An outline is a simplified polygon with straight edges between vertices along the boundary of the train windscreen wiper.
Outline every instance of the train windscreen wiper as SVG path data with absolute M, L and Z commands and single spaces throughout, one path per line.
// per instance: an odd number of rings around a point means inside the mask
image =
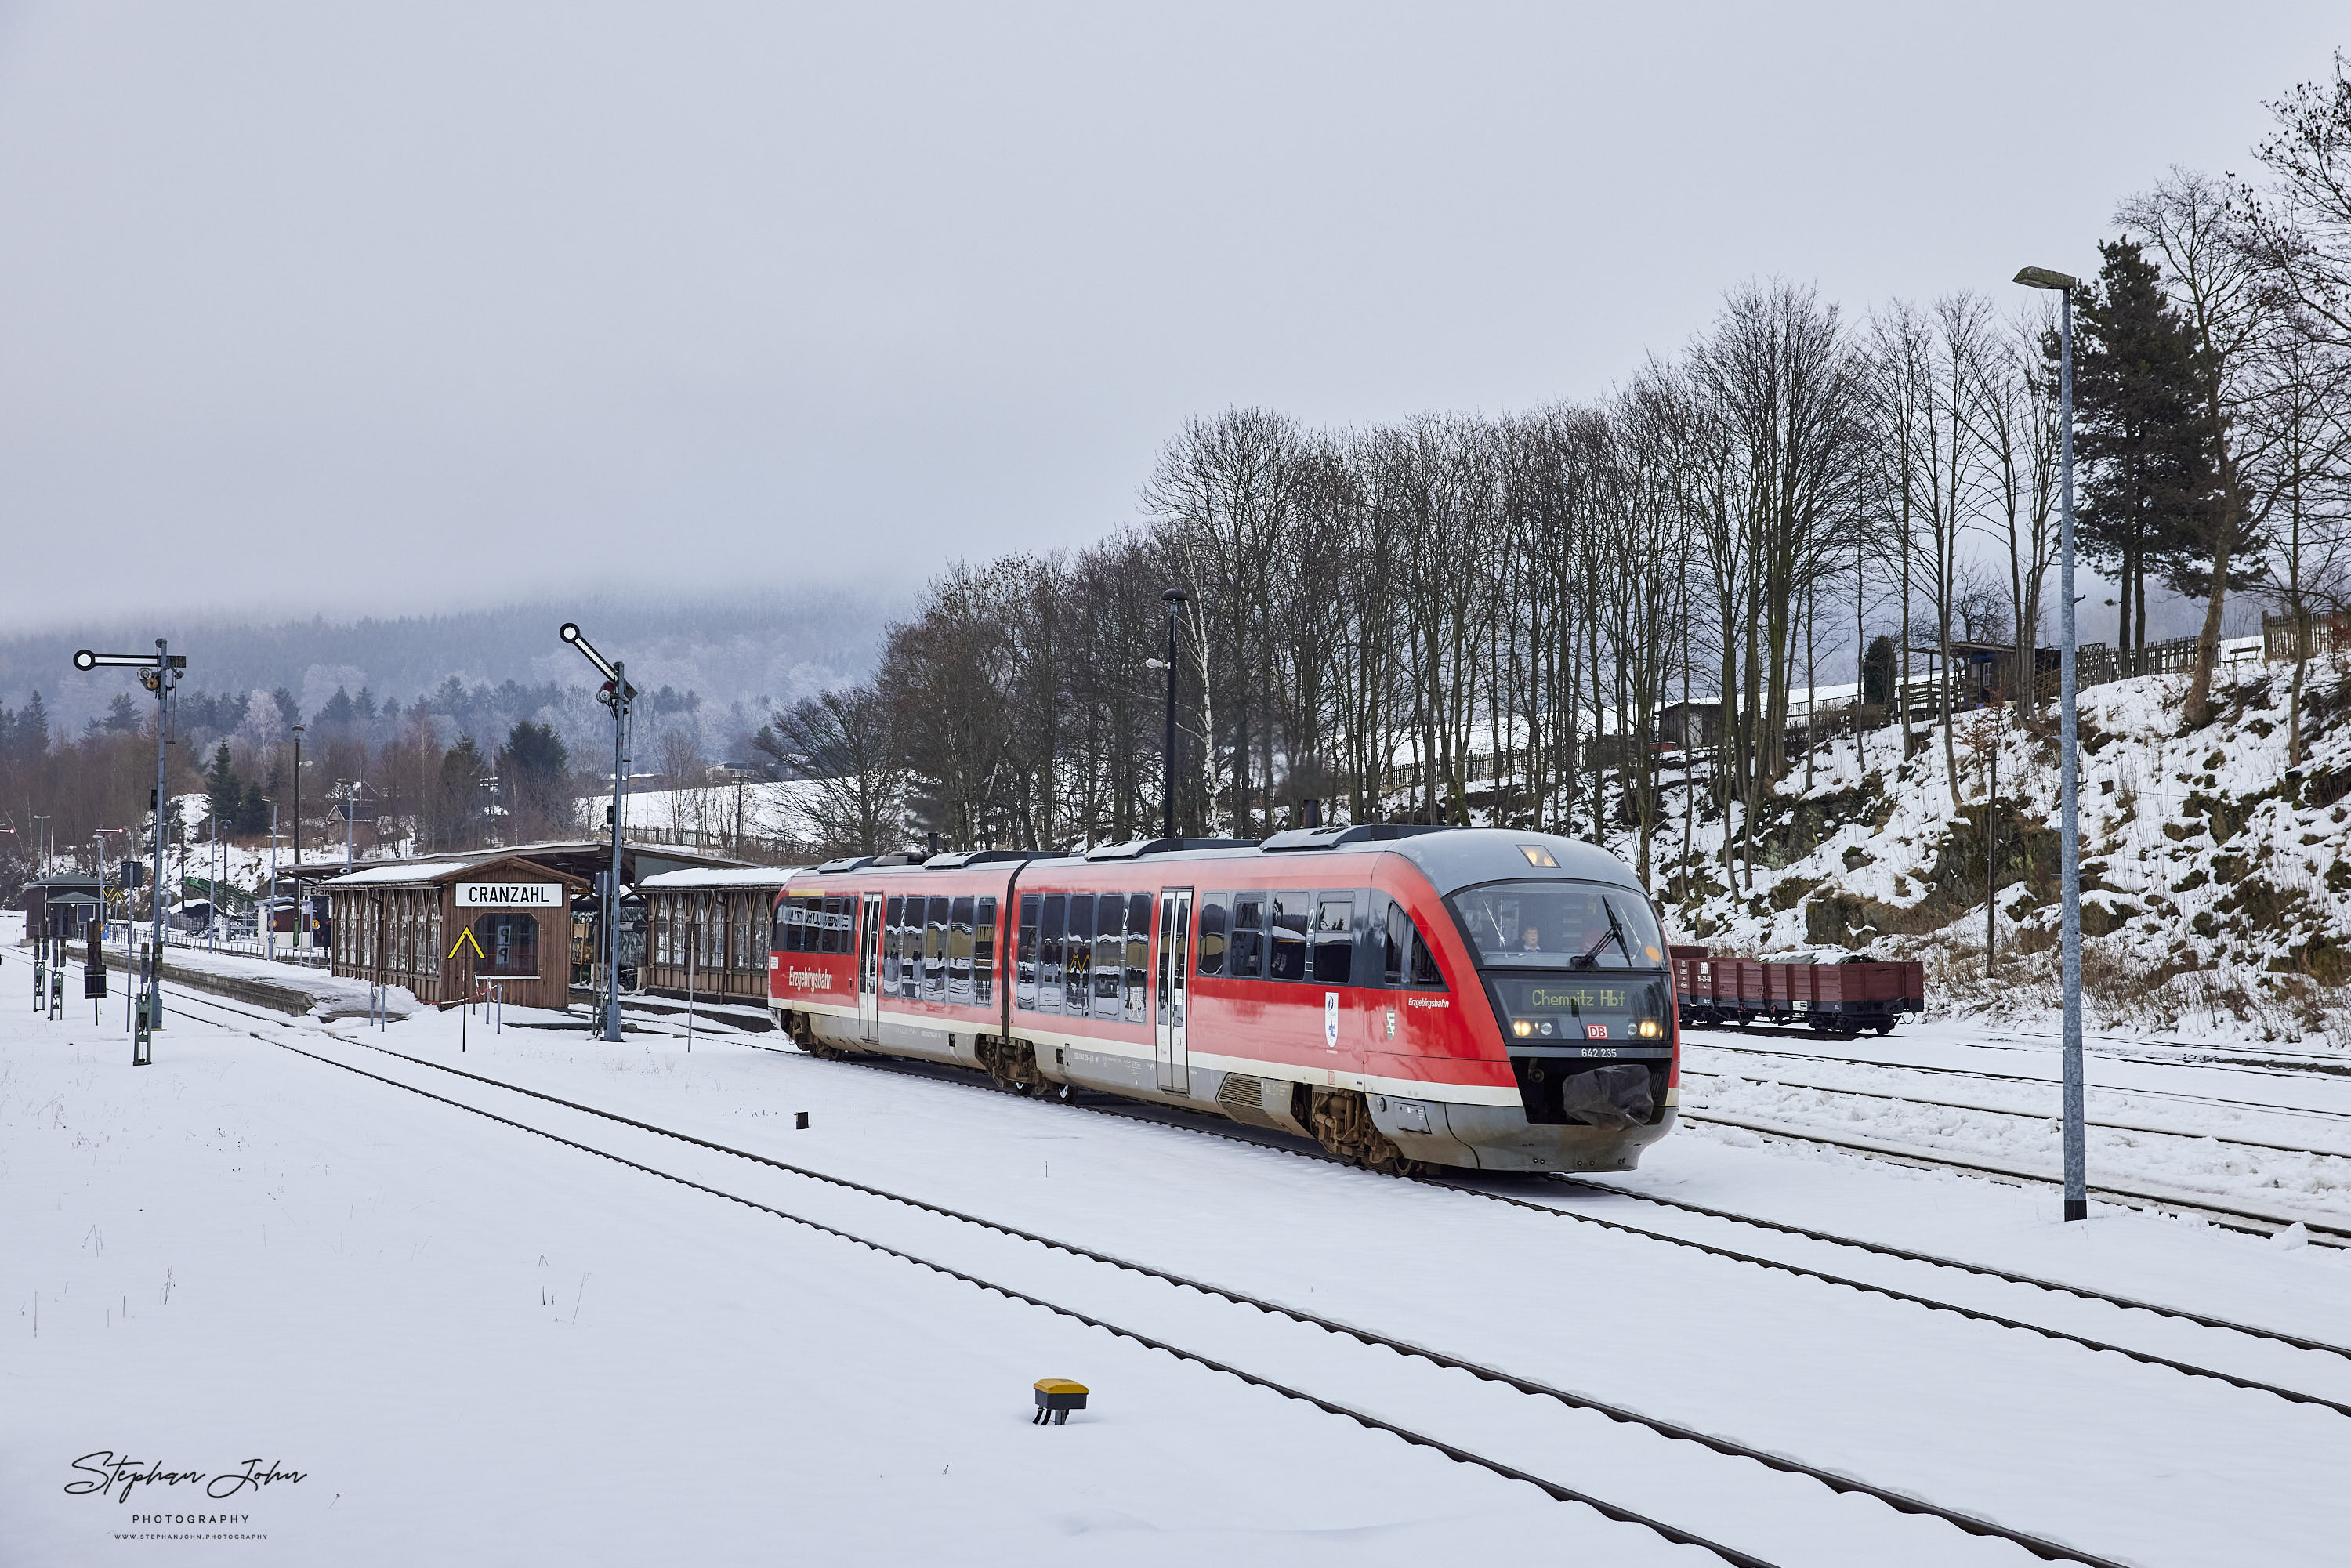
M 1610 901 L 1603 894 L 1600 899 L 1610 926 L 1584 954 L 1572 961 L 1571 967 L 1578 969 L 1589 969 L 1596 967 L 1598 956 L 1611 941 L 1614 942 L 1625 955 L 1628 967 L 1634 963 L 1632 951 Z

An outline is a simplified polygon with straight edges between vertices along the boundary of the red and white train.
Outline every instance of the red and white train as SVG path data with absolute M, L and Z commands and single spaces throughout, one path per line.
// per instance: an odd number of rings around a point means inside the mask
M 979 1068 L 1027 1092 L 1065 1097 L 1076 1087 L 1219 1113 L 1238 1122 L 1312 1135 L 1332 1153 L 1379 1170 L 1625 1171 L 1673 1124 L 1678 1087 L 1678 1026 L 1665 941 L 1655 908 L 1626 867 L 1601 849 L 1564 838 L 1499 830 L 1353 825 L 1284 831 L 1262 842 L 1161 839 L 1102 846 L 1081 857 L 993 852 L 841 860 L 793 875 L 778 898 L 768 996 L 779 1027 L 817 1055 L 874 1053 Z

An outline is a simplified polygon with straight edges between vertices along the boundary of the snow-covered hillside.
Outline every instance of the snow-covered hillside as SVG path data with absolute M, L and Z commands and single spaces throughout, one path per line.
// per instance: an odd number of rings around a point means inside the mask
M 2301 707 L 2302 758 L 2290 765 L 2289 665 L 2255 666 L 2232 685 L 2218 677 L 2213 721 L 2191 731 L 2181 720 L 2186 675 L 2152 676 L 2090 688 L 2080 695 L 2085 1002 L 2092 1029 L 2200 1039 L 2303 1040 L 2350 1048 L 2351 831 L 2351 669 L 2312 664 Z M 1774 956 L 1823 949 L 1925 959 L 1931 1010 L 2034 1024 L 2057 1006 L 2058 759 L 2053 707 L 2044 724 L 2025 726 L 2008 709 L 1959 715 L 1947 763 L 1939 729 L 1904 765 L 1891 729 L 1823 745 L 1755 815 L 1752 855 L 1741 815 L 1726 823 L 1702 810 L 1690 835 L 1700 862 L 1687 879 L 1677 873 L 1685 827 L 1677 814 L 1660 833 L 1656 857 L 1684 936 L 1729 953 Z M 1991 819 L 1999 958 L 1986 976 L 1986 817 Z M 1998 807 L 1986 810 L 1996 752 Z

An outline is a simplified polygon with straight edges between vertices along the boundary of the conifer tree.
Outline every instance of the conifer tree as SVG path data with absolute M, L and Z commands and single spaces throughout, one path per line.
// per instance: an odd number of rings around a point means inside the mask
M 2084 500 L 2076 522 L 2086 555 L 2115 569 L 2121 603 L 2117 644 L 2126 649 L 2146 645 L 2146 581 L 2150 570 L 2163 570 L 2210 533 L 2203 517 L 2214 504 L 2213 434 L 2200 392 L 2196 340 L 2186 317 L 2167 298 L 2157 268 L 2132 240 L 2102 243 L 2100 276 L 2080 300 L 2081 327 L 2075 383 L 2077 449 L 2085 465 Z

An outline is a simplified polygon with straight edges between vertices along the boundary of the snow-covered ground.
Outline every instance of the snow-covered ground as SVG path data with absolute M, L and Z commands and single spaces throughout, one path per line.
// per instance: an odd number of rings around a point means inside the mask
M 1061 1303 L 1604 1497 L 1780 1563 L 2027 1563 L 2017 1548 L 1156 1281 L 434 1071 L 443 1062 L 1286 1302 L 1782 1453 L 2134 1563 L 2319 1563 L 2340 1560 L 2351 1416 L 2067 1343 L 1467 1195 L 1359 1174 L 1263 1147 L 704 1036 L 689 1055 L 673 1022 L 608 1045 L 580 1033 L 484 1029 L 430 1012 L 387 1027 L 233 1019 L 191 1001 L 136 1071 L 119 1030 L 0 1010 L 0 1269 L 20 1320 L 0 1364 L 0 1502 L 10 1564 L 88 1562 L 159 1514 L 243 1517 L 242 1525 L 160 1528 L 267 1539 L 176 1544 L 175 1556 L 237 1562 L 1143 1562 L 1710 1561 L 1703 1554 L 1133 1342 L 395 1086 L 407 1084 Z M 2101 1207 L 2088 1224 L 2059 1225 L 2053 1195 L 1689 1129 L 1614 1185 L 1987 1262 L 2340 1343 L 2351 1338 L 2351 1259 Z M 2351 1359 L 1541 1183 L 1520 1196 L 1855 1276 L 2348 1402 Z M 215 1479 L 255 1460 L 302 1477 L 200 1501 L 198 1482 L 68 1493 L 98 1452 Z M 1088 1383 L 1092 1406 L 1059 1429 L 1029 1427 L 1029 1383 L 1049 1375 Z

